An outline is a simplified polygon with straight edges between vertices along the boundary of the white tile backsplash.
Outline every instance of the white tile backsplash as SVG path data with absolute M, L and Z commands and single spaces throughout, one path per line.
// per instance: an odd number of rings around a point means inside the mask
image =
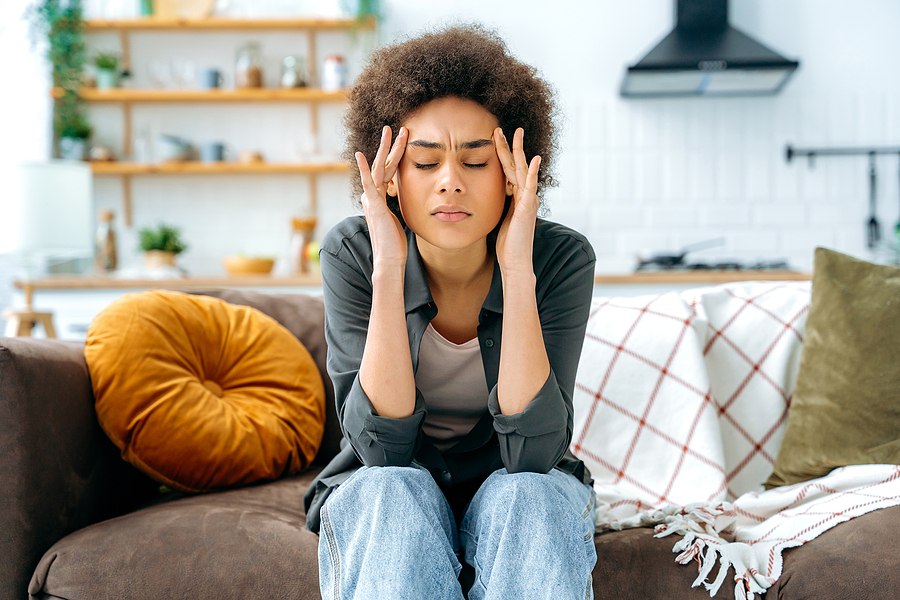
M 657 241 L 661 250 L 723 235 L 728 243 L 715 254 L 743 260 L 784 259 L 797 268 L 811 268 L 813 251 L 816 245 L 831 245 L 857 256 L 871 257 L 865 244 L 864 225 L 868 218 L 868 157 L 817 157 L 812 168 L 805 158 L 786 163 L 785 143 L 800 147 L 881 145 L 900 142 L 886 134 L 897 120 L 898 104 L 892 94 L 852 94 L 844 90 L 834 95 L 784 96 L 774 98 L 726 100 L 659 100 L 633 104 L 614 97 L 596 101 L 597 111 L 590 110 L 591 100 L 584 100 L 579 116 L 602 111 L 611 124 L 608 154 L 596 156 L 606 164 L 606 195 L 588 203 L 594 217 L 587 226 L 618 237 L 619 261 L 624 264 L 635 250 Z M 878 215 L 884 237 L 892 236 L 900 214 L 900 156 L 883 154 L 877 158 L 878 184 Z M 602 171 L 582 162 L 582 182 Z M 623 132 L 633 128 L 638 141 L 629 146 Z M 585 153 L 603 144 L 592 140 L 579 149 Z M 577 202 L 575 198 L 561 197 L 561 202 Z

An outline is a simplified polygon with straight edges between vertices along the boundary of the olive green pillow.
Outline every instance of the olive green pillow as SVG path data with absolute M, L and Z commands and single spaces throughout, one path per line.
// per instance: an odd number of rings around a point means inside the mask
M 788 415 L 785 435 L 774 465 L 774 471 L 766 483 L 767 487 L 791 484 L 823 476 L 837 467 L 860 464 L 900 464 L 900 268 L 869 263 L 823 248 L 816 248 L 810 310 L 806 324 L 799 373 Z

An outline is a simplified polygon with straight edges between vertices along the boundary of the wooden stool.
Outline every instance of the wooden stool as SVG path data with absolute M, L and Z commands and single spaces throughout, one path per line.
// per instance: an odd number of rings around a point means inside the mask
M 26 305 L 24 310 L 7 309 L 3 311 L 3 315 L 7 322 L 6 337 L 29 337 L 34 327 L 39 324 L 43 327 L 47 338 L 57 338 L 52 319 L 52 312 L 37 312 L 32 309 L 33 286 L 25 284 L 23 290 L 25 295 Z

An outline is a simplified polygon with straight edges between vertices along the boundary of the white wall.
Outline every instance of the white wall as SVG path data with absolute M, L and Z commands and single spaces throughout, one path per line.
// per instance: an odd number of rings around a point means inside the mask
M 32 49 L 28 36 L 29 23 L 21 18 L 28 2 L 24 0 L 3 0 L 0 4 L 0 56 L 4 57 L 4 73 L 3 82 L 0 86 L 0 113 L 4 120 L 0 140 L 0 219 L 3 219 L 3 201 L 10 193 L 9 188 L 16 162 L 28 160 L 37 160 L 49 157 L 52 137 L 50 120 L 51 102 L 48 93 L 50 85 L 50 74 L 43 57 L 46 51 L 46 42 L 39 40 L 37 45 Z M 12 304 L 11 283 L 19 274 L 19 262 L 8 256 L 0 256 L 0 311 Z M 5 321 L 0 316 L 0 335 Z
M 835 0 L 730 0 L 730 23 L 787 57 L 799 59 L 801 66 L 780 96 L 764 98 L 622 100 L 617 93 L 625 67 L 637 61 L 674 27 L 674 0 L 586 1 L 549 3 L 533 0 L 510 3 L 460 0 L 438 3 L 409 0 L 390 0 L 387 27 L 389 34 L 412 31 L 447 18 L 480 19 L 498 30 L 522 59 L 538 67 L 558 88 L 567 118 L 559 167 L 561 186 L 551 196 L 552 217 L 586 232 L 598 252 L 598 271 L 631 270 L 635 254 L 647 250 L 674 250 L 696 241 L 725 237 L 727 246 L 691 254 L 692 259 L 734 258 L 744 260 L 784 258 L 797 268 L 810 269 L 815 245 L 824 245 L 867 258 L 863 225 L 868 216 L 867 158 L 820 159 L 813 171 L 803 162 L 786 163 L 783 157 L 787 142 L 798 147 L 884 145 L 900 146 L 900 4 L 892 0 L 865 0 L 854 4 Z M 879 213 L 883 234 L 890 235 L 900 219 L 899 157 L 879 157 Z
M 638 251 L 674 250 L 692 242 L 725 236 L 726 246 L 690 255 L 694 259 L 787 259 L 795 268 L 810 269 L 814 246 L 824 245 L 867 258 L 863 225 L 868 213 L 866 158 L 820 159 L 814 171 L 801 162 L 785 164 L 783 146 L 900 145 L 900 35 L 900 3 L 893 0 L 731 0 L 730 23 L 787 56 L 798 59 L 802 65 L 780 96 L 764 98 L 623 101 L 616 95 L 625 67 L 641 58 L 673 25 L 674 0 L 572 0 L 549 3 L 542 0 L 443 0 L 385 0 L 384 41 L 450 20 L 479 20 L 498 30 L 521 59 L 536 66 L 557 87 L 566 118 L 558 167 L 561 187 L 550 193 L 551 217 L 587 233 L 597 251 L 599 272 L 631 271 Z M 306 180 L 299 176 L 264 177 L 135 177 L 133 192 L 136 227 L 164 221 L 182 226 L 191 248 L 181 263 L 194 273 L 219 273 L 221 256 L 234 252 L 287 255 L 289 217 L 307 206 Z M 258 148 L 270 159 L 293 159 L 306 148 L 308 113 L 304 105 L 184 106 L 135 106 L 134 131 L 181 133 L 195 141 L 222 139 L 235 149 Z M 246 39 L 259 38 L 273 62 L 286 52 L 305 52 L 305 37 L 271 33 L 255 34 L 134 34 L 132 50 L 136 86 L 145 86 L 150 59 L 192 57 L 199 67 L 216 64 L 230 73 L 236 46 Z M 27 84 L 21 97 L 0 96 L 21 114 L 29 148 L 46 148 L 46 90 Z M 888 234 L 900 218 L 897 156 L 879 158 L 879 218 Z M 351 211 L 345 175 L 323 177 L 319 193 L 321 233 Z M 111 207 L 119 214 L 120 250 L 126 265 L 136 262 L 135 233 L 121 223 L 121 181 L 115 177 L 96 180 L 96 207 Z M 121 114 L 118 106 L 93 106 L 98 141 L 121 150 Z M 340 105 L 322 107 L 323 154 L 337 154 L 340 142 Z M 327 34 L 320 43 L 320 55 L 334 50 L 353 56 L 360 49 L 338 34 Z M 116 36 L 90 35 L 94 47 L 114 47 Z M 41 80 L 30 66 L 29 81 Z

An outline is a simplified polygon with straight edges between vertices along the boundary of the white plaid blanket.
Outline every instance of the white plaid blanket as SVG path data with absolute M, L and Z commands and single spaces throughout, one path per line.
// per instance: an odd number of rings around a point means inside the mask
M 574 394 L 575 422 L 572 451 L 591 468 L 598 498 L 597 531 L 656 525 L 657 538 L 677 533 L 683 536 L 674 546 L 678 562 L 700 561 L 700 573 L 694 585 L 704 584 L 713 596 L 724 582 L 729 565 L 735 567 L 735 598 L 745 600 L 765 591 L 782 573 L 781 551 L 807 542 L 830 527 L 871 510 L 900 504 L 900 468 L 890 465 L 849 466 L 809 482 L 763 492 L 762 484 L 771 472 L 783 434 L 802 349 L 802 336 L 810 298 L 810 283 L 749 282 L 638 298 L 594 298 Z M 709 581 L 717 557 L 721 566 L 714 580 Z

